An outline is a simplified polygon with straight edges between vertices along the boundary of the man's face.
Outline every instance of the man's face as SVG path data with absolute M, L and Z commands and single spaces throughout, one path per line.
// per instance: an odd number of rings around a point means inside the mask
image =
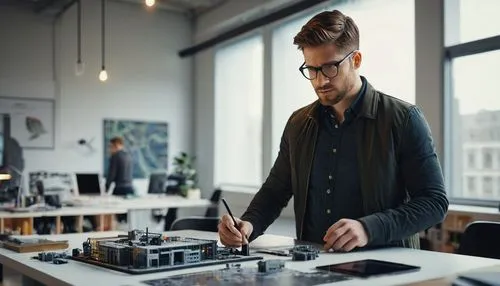
M 112 155 L 116 153 L 118 150 L 118 149 L 117 145 L 110 143 L 108 146 L 110 154 L 112 154 Z
M 331 65 L 342 61 L 338 66 L 337 73 L 334 77 L 327 77 L 320 71 L 317 72 L 316 78 L 310 80 L 320 101 L 324 105 L 332 106 L 338 103 L 345 98 L 347 94 L 351 91 L 355 84 L 357 75 L 357 70 L 359 67 L 361 56 L 357 51 L 351 54 L 351 51 L 345 52 L 340 51 L 334 44 L 326 44 L 316 47 L 304 47 L 303 52 L 305 62 L 305 66 L 319 67 L 323 65 L 329 65 L 331 71 L 332 69 Z

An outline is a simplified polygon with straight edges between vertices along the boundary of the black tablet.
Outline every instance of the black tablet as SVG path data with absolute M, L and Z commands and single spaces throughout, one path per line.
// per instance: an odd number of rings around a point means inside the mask
M 367 259 L 369 260 L 363 260 L 344 263 L 320 266 L 315 268 L 326 271 L 341 273 L 351 275 L 356 277 L 360 277 L 365 278 L 373 276 L 396 274 L 409 272 L 414 271 L 418 271 L 421 267 L 409 265 L 377 260 Z

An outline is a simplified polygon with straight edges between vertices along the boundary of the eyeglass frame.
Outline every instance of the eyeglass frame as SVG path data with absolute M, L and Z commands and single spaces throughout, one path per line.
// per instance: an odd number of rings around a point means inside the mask
M 332 61 L 321 65 L 321 66 L 317 67 L 313 66 L 309 66 L 305 65 L 305 60 L 304 62 L 299 68 L 299 70 L 304 77 L 309 80 L 313 80 L 317 78 L 318 74 L 318 71 L 322 71 L 321 72 L 325 77 L 330 79 L 334 78 L 338 75 L 339 71 L 339 66 L 347 59 L 354 54 L 357 50 L 354 50 L 349 53 L 342 59 L 341 60 L 336 62 Z M 323 67 L 325 66 L 335 66 L 337 71 L 335 75 L 331 77 L 327 75 L 323 72 Z M 305 68 L 306 69 L 311 69 L 315 70 L 316 74 L 315 77 L 311 78 L 311 79 L 307 77 L 304 73 Z

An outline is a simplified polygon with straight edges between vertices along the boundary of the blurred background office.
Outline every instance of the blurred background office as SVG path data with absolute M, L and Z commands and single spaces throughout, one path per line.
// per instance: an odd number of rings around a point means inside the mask
M 8 134 L 3 136 L 2 170 L 14 178 L 0 183 L 6 198 L 16 195 L 20 186 L 25 196 L 58 194 L 60 204 L 70 201 L 88 205 L 94 196 L 105 196 L 105 182 L 108 175 L 110 153 L 107 147 L 111 138 L 120 136 L 133 161 L 132 186 L 136 197 L 173 195 L 192 200 L 204 199 L 218 210 L 221 193 L 231 204 L 235 215 L 240 215 L 267 175 L 277 155 L 281 133 L 288 117 L 294 110 L 315 100 L 316 96 L 309 83 L 303 79 L 298 70 L 304 58 L 292 43 L 293 36 L 310 17 L 319 11 L 337 9 L 352 17 L 360 27 L 360 45 L 364 56 L 361 71 L 377 89 L 421 107 L 430 125 L 445 174 L 448 194 L 454 206 L 470 205 L 498 209 L 500 201 L 500 95 L 495 85 L 498 74 L 496 67 L 500 62 L 500 18 L 495 14 L 500 8 L 500 0 L 335 0 L 323 1 L 277 0 L 164 0 L 148 1 L 134 0 L 44 1 L 24 0 L 0 0 L 0 113 L 8 116 Z M 450 220 L 421 235 L 433 250 L 455 251 L 467 223 L 483 216 L 480 211 L 460 218 L 451 212 Z M 173 207 L 142 210 L 133 221 L 168 230 L 176 219 L 186 217 L 207 215 L 207 207 Z M 292 201 L 268 232 L 294 236 Z M 487 219 L 500 220 L 495 213 Z M 219 211 L 208 216 L 219 216 Z

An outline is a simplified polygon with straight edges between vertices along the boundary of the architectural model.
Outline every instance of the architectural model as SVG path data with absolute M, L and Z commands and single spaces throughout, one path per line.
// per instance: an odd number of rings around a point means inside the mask
M 218 248 L 217 244 L 217 240 L 208 240 L 176 236 L 172 237 L 167 237 L 157 233 L 150 233 L 147 229 L 145 232 L 137 230 L 132 230 L 126 235 L 116 237 L 98 238 L 88 238 L 83 244 L 83 252 L 79 249 L 73 249 L 72 254 L 72 259 L 134 274 L 138 274 L 172 270 L 176 269 L 210 265 L 263 259 L 261 257 L 249 255 L 248 247 L 245 247 L 240 251 L 234 249 Z

